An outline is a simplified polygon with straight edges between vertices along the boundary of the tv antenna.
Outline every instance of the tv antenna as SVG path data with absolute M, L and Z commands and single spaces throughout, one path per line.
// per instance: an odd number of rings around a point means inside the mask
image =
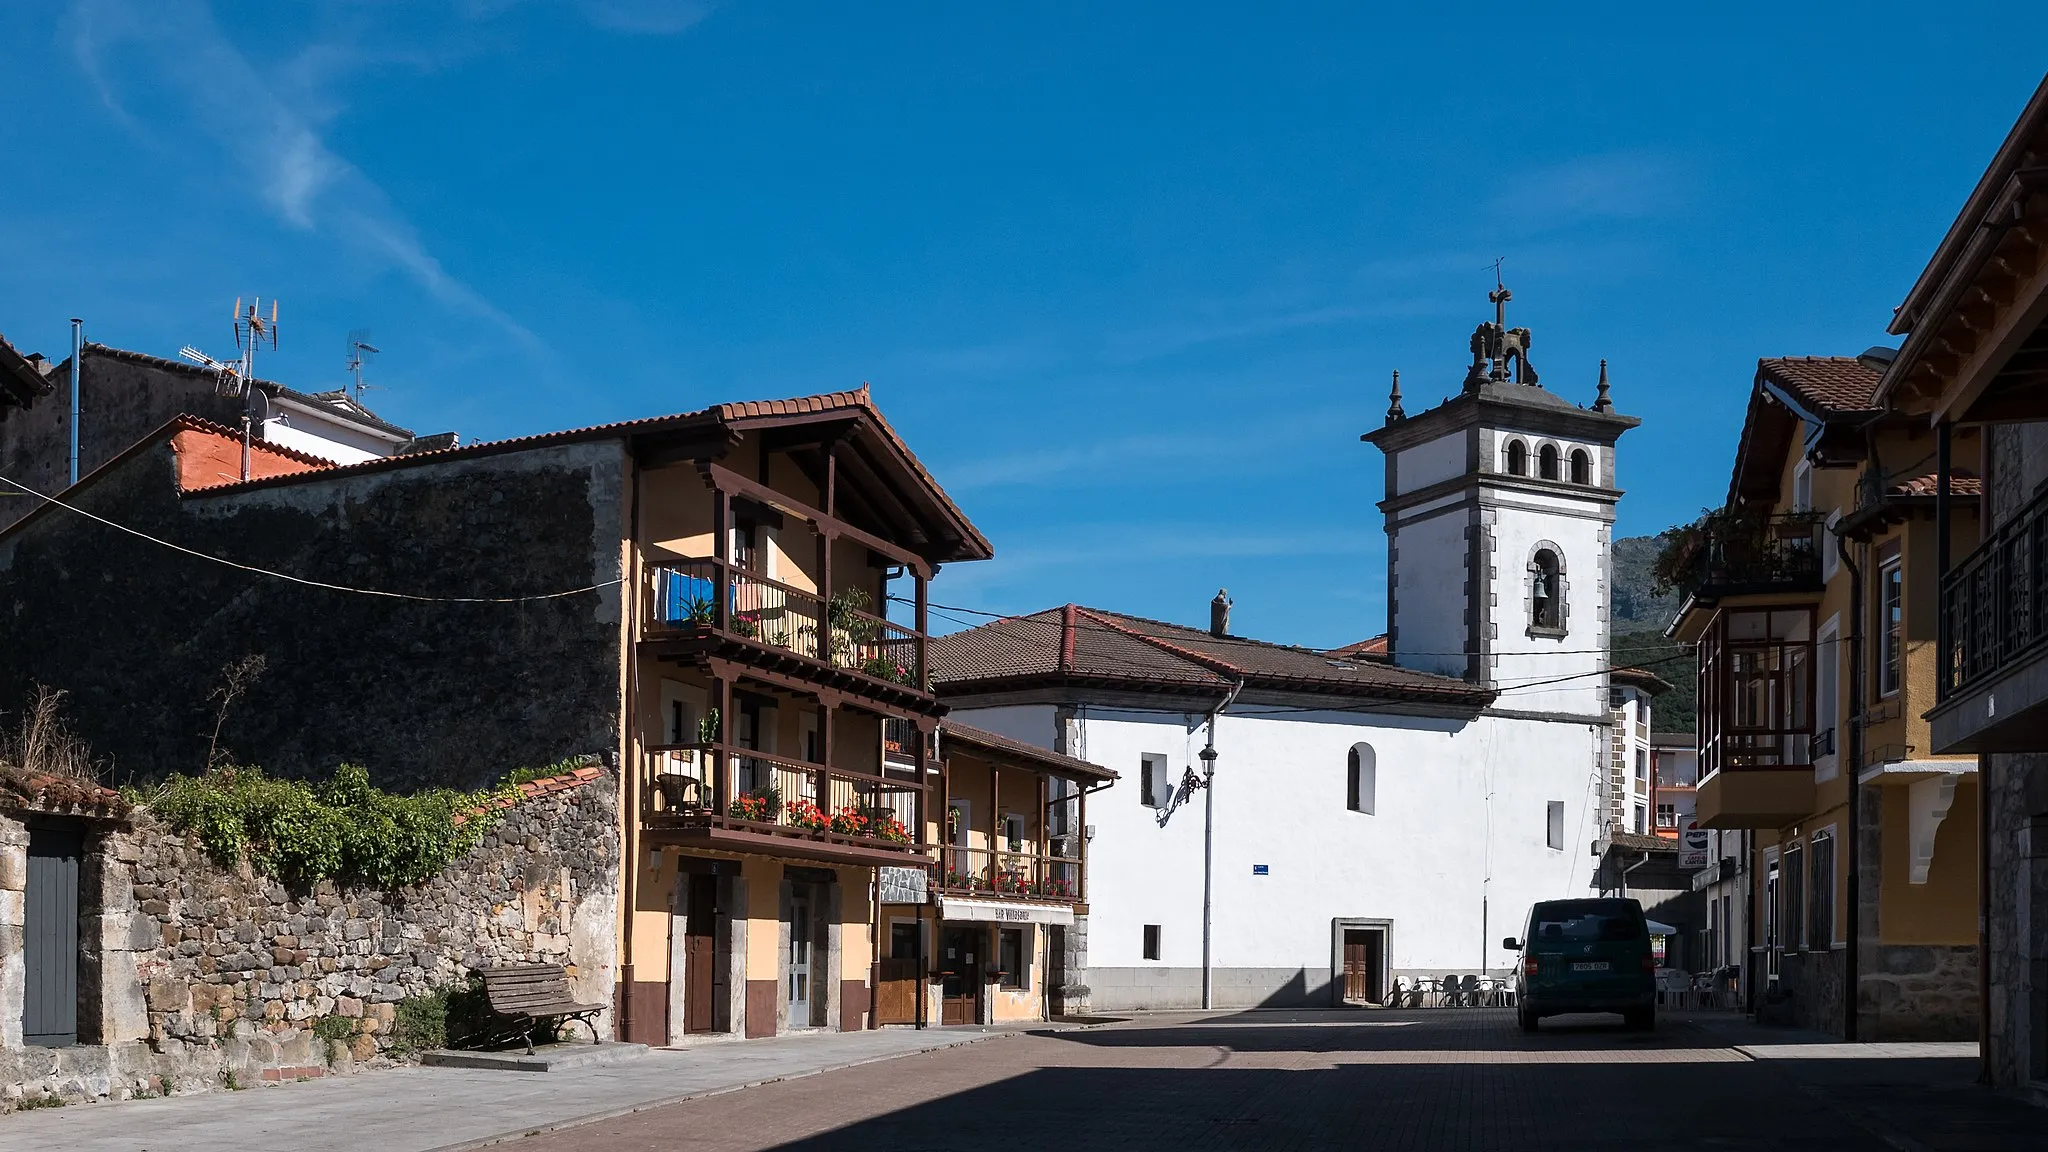
M 364 383 L 363 376 L 369 359 L 381 350 L 368 342 L 371 334 L 368 329 L 357 329 L 350 332 L 347 339 L 347 370 L 351 378 L 351 399 L 360 406 L 363 391 L 378 386 Z
M 255 387 L 254 362 L 257 345 L 266 343 L 274 351 L 277 346 L 277 303 L 273 298 L 268 318 L 262 314 L 260 297 L 252 297 L 246 312 L 239 296 L 235 303 L 232 323 L 236 344 L 241 353 L 238 363 L 217 361 L 190 344 L 180 349 L 181 357 L 213 372 L 217 378 L 216 394 L 229 397 L 240 396 L 244 402 L 242 426 L 241 480 L 250 479 L 253 430 L 255 425 L 254 403 L 260 391 Z

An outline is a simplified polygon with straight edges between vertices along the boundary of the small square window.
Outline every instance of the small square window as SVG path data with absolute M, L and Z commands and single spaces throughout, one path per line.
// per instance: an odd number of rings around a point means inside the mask
M 1551 849 L 1561 851 L 1564 847 L 1564 825 L 1565 805 L 1563 801 L 1549 801 L 1546 805 L 1546 844 Z
M 1143 806 L 1154 808 L 1164 807 L 1172 796 L 1168 759 L 1164 754 L 1145 754 L 1141 757 L 1140 800 Z
M 1156 961 L 1161 959 L 1161 926 L 1154 924 L 1143 925 L 1143 959 Z

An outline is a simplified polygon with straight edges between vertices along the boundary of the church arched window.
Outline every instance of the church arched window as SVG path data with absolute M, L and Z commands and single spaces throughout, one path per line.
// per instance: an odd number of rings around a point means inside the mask
M 1528 472 L 1528 451 L 1525 443 L 1518 439 L 1509 441 L 1506 451 L 1506 464 L 1509 475 L 1526 476 Z
M 1374 814 L 1376 807 L 1376 755 L 1370 744 L 1358 743 L 1349 750 L 1347 769 L 1347 810 L 1366 814 Z
M 1591 485 L 1591 460 L 1589 454 L 1583 449 L 1574 449 L 1570 456 L 1570 478 L 1573 483 L 1583 485 Z
M 1551 480 L 1559 479 L 1559 451 L 1556 445 L 1546 443 L 1539 449 L 1539 474 L 1541 478 Z
M 1546 547 L 1536 551 L 1529 565 L 1530 591 L 1530 621 L 1532 629 L 1559 630 L 1563 627 L 1563 595 L 1560 558 L 1556 552 Z

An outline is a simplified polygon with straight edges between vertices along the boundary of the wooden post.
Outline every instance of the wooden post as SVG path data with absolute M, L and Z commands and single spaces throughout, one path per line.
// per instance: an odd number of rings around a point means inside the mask
M 914 642 L 916 665 L 915 673 L 917 686 L 920 691 L 930 692 L 930 687 L 927 674 L 926 650 L 928 626 L 928 582 L 923 575 L 913 572 L 915 604 L 915 630 L 917 634 Z
M 730 599 L 728 585 L 728 566 L 730 559 L 730 495 L 721 488 L 714 488 L 714 548 L 713 601 L 716 628 L 722 632 L 729 631 Z
M 716 676 L 713 682 L 713 696 L 718 717 L 714 732 L 715 748 L 710 754 L 714 766 L 713 785 L 713 814 L 722 819 L 729 810 L 732 798 L 731 761 L 724 751 L 729 744 L 729 734 L 731 729 L 732 685 L 728 677 Z
M 818 557 L 819 618 L 817 628 L 817 651 L 813 654 L 816 659 L 834 664 L 831 611 L 832 595 L 832 556 L 834 537 L 821 527 L 813 526 L 817 533 Z
M 831 765 L 833 753 L 832 731 L 835 708 L 821 701 L 819 729 L 819 764 Z M 825 768 L 821 767 L 814 772 L 814 787 L 816 791 L 818 806 L 830 815 L 831 801 L 830 778 Z
M 1034 868 L 1034 881 L 1042 884 L 1050 875 L 1051 866 L 1048 862 L 1050 851 L 1048 808 L 1048 780 L 1041 772 L 1035 776 L 1036 784 L 1037 862 Z
M 989 772 L 990 788 L 990 830 L 988 855 L 989 879 L 991 889 L 995 887 L 998 871 L 998 845 L 1000 841 L 1001 829 L 999 794 L 999 769 L 991 759 Z

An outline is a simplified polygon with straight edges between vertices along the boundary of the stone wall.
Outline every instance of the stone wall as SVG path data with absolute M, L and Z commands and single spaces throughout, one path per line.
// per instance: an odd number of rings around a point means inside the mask
M 0 1018 L 12 1029 L 0 1037 L 0 1097 L 120 1098 L 156 1092 L 188 1093 L 345 1072 L 389 1061 L 398 1003 L 460 982 L 475 968 L 523 960 L 565 964 L 578 1001 L 611 1003 L 615 978 L 620 859 L 617 775 L 593 766 L 521 787 L 524 794 L 472 853 L 427 884 L 392 892 L 338 888 L 329 881 L 298 892 L 243 867 L 223 871 L 197 844 L 170 834 L 145 812 L 89 828 L 83 917 L 98 933 L 83 942 L 81 1044 L 70 1048 L 23 1048 L 20 929 L 26 847 L 20 812 L 0 815 Z M 330 1046 L 312 1031 L 327 1016 L 348 1021 L 352 1035 Z M 609 1011 L 597 1021 L 600 1035 L 610 1035 Z
M 602 586 L 579 595 L 516 604 L 404 600 L 310 587 L 200 560 L 57 510 L 0 537 L 0 710 L 13 710 L 37 682 L 68 692 L 65 709 L 120 783 L 203 769 L 218 708 L 210 699 L 229 663 L 260 654 L 268 666 L 229 714 L 220 739 L 238 760 L 286 776 L 324 776 L 341 762 L 360 763 L 385 788 L 482 787 L 514 765 L 537 765 L 619 743 L 622 675 L 623 455 L 618 441 L 596 441 L 315 474 L 274 486 L 179 494 L 172 447 L 158 443 L 106 469 L 73 495 L 90 512 L 198 551 L 269 570 L 359 588 L 431 597 L 515 597 Z

